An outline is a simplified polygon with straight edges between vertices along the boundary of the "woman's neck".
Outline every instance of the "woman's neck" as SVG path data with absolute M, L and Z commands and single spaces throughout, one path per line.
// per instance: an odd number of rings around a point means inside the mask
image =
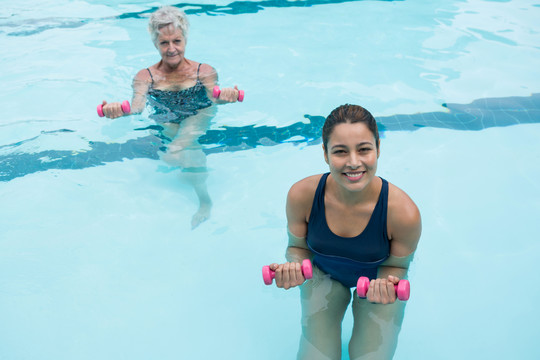
M 178 73 L 178 74 L 185 73 L 183 72 L 188 73 L 191 66 L 191 61 L 185 58 L 183 58 L 180 62 L 175 65 L 172 65 L 167 63 L 162 60 L 160 60 L 159 64 L 158 62 L 157 69 L 165 74 Z
M 357 191 L 351 191 L 339 185 L 330 175 L 327 180 L 326 191 L 338 201 L 343 204 L 352 206 L 356 204 L 362 203 L 371 199 L 378 196 L 381 185 L 382 180 L 378 176 L 374 176 L 366 186 L 366 187 L 361 190 Z

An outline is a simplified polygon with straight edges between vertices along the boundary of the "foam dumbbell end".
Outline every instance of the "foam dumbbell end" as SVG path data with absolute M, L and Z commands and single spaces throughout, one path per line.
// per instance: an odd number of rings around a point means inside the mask
M 394 285 L 397 296 L 398 299 L 402 301 L 407 301 L 410 296 L 410 284 L 408 280 L 400 280 L 397 285 Z M 357 293 L 359 297 L 364 298 L 366 297 L 369 288 L 370 280 L 366 277 L 359 277 L 357 284 Z
M 271 270 L 269 266 L 267 266 L 269 265 L 263 266 L 262 271 L 263 279 L 265 284 L 267 285 L 271 285 L 275 276 L 275 271 Z M 301 268 L 303 275 L 306 279 L 310 279 L 314 276 L 313 275 L 312 265 L 309 259 L 304 259 L 302 263 Z
M 219 87 L 219 86 L 216 85 L 213 89 L 213 96 L 214 98 L 218 98 L 220 95 L 221 91 Z M 244 91 L 242 90 L 238 90 L 238 101 L 241 102 L 244 100 Z
M 124 114 L 129 114 L 131 111 L 130 104 L 128 100 L 124 100 L 121 105 L 122 110 Z M 97 106 L 97 112 L 99 117 L 103 117 L 105 116 L 103 112 L 103 104 L 101 104 Z

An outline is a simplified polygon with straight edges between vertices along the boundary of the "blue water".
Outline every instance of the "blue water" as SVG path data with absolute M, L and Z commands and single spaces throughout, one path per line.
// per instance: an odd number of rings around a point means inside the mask
M 260 266 L 283 259 L 286 242 L 285 195 L 292 183 L 308 175 L 326 171 L 319 140 L 321 119 L 341 103 L 359 103 L 376 115 L 383 133 L 378 173 L 405 190 L 417 203 L 423 215 L 423 234 L 410 275 L 412 290 L 395 359 L 538 359 L 536 325 L 540 320 L 534 304 L 540 294 L 534 276 L 539 252 L 540 164 L 540 70 L 540 1 L 279 1 L 174 3 L 187 11 L 191 24 L 186 57 L 213 65 L 218 71 L 222 87 L 237 84 L 247 92 L 244 103 L 223 106 L 203 141 L 211 170 L 208 184 L 214 205 L 211 219 L 192 232 L 189 223 L 198 203 L 190 187 L 178 180 L 178 172 L 158 160 L 147 114 L 113 121 L 97 118 L 94 107 L 104 99 L 130 99 L 132 76 L 159 59 L 146 31 L 147 17 L 157 4 L 149 1 L 27 1 L 4 5 L 0 10 L 1 79 L 0 158 L 0 359 L 295 359 L 300 331 L 300 307 L 298 290 L 284 291 L 262 285 Z M 347 314 L 343 327 L 344 349 L 351 330 L 352 316 Z

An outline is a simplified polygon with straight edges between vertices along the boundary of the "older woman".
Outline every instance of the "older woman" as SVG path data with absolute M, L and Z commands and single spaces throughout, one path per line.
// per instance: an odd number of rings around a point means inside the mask
M 237 87 L 221 89 L 218 99 L 213 99 L 212 92 L 217 82 L 217 72 L 209 65 L 200 63 L 186 58 L 185 53 L 189 26 L 185 13 L 172 6 L 164 6 L 152 14 L 149 21 L 149 32 L 161 58 L 159 62 L 138 72 L 133 81 L 134 92 L 131 107 L 131 114 L 142 113 L 147 103 L 152 108 L 150 117 L 163 127 L 162 135 L 168 140 L 166 152 L 160 157 L 171 166 L 180 166 L 183 170 L 182 174 L 192 185 L 199 199 L 199 209 L 193 216 L 191 224 L 193 228 L 209 218 L 212 204 L 206 185 L 207 172 L 206 167 L 206 157 L 197 139 L 208 129 L 210 121 L 216 114 L 215 104 L 229 103 L 237 101 L 239 93 Z M 108 103 L 103 100 L 103 114 L 109 118 L 116 118 L 124 115 L 120 103 Z
M 397 339 L 403 318 L 405 303 L 396 300 L 394 285 L 404 278 L 421 234 L 421 221 L 418 208 L 404 191 L 376 175 L 377 163 L 380 152 L 380 142 L 376 122 L 370 113 L 360 106 L 345 105 L 337 108 L 328 116 L 323 127 L 323 145 L 324 157 L 330 168 L 329 173 L 307 177 L 292 186 L 287 196 L 287 211 L 289 242 L 286 253 L 288 263 L 269 265 L 275 271 L 276 285 L 286 289 L 301 285 L 302 322 L 302 334 L 298 359 L 341 359 L 341 324 L 346 310 L 351 300 L 351 291 L 360 275 L 372 279 L 365 300 L 354 295 L 352 302 L 354 325 L 349 345 L 350 359 L 391 359 L 397 346 Z M 300 264 L 306 258 L 312 259 L 314 266 L 313 279 L 305 282 Z

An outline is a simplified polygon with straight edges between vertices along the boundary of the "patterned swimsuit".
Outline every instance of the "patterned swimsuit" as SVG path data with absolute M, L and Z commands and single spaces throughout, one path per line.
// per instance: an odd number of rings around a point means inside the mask
M 208 97 L 204 86 L 199 78 L 199 71 L 201 63 L 197 70 L 197 77 L 196 84 L 192 87 L 183 90 L 177 91 L 162 90 L 154 89 L 154 80 L 149 68 L 147 69 L 152 80 L 152 83 L 147 95 L 147 104 L 152 107 L 152 113 L 149 117 L 158 123 L 174 123 L 178 124 L 183 120 L 190 116 L 196 115 L 198 110 L 210 107 L 213 103 Z

